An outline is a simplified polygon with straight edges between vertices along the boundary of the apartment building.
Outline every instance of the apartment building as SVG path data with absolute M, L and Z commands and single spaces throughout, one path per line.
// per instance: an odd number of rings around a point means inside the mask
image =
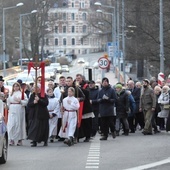
M 46 35 L 45 36 L 45 41 L 44 48 L 45 52 L 56 53 L 54 52 L 59 53 L 59 51 L 63 51 L 65 54 L 69 53 L 82 54 L 100 51 L 103 47 L 105 43 L 106 42 L 105 37 L 100 34 L 99 34 L 98 30 L 91 26 L 88 19 L 90 14 L 90 9 L 91 5 L 90 0 L 69 0 L 65 1 L 61 1 L 63 2 L 60 4 L 56 3 L 49 11 L 49 17 L 53 18 L 55 21 L 53 25 L 51 28 L 52 31 Z

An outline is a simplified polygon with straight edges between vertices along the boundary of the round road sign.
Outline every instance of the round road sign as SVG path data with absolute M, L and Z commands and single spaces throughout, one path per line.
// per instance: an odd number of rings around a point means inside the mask
M 104 69 L 108 68 L 110 63 L 108 59 L 104 57 L 100 57 L 102 58 L 99 58 L 98 63 L 99 63 L 99 67 L 102 69 Z

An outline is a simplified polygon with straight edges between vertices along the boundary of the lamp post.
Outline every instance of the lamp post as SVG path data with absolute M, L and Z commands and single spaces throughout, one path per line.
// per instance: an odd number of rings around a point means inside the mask
M 32 14 L 37 12 L 37 10 L 34 10 L 29 13 L 21 14 L 20 15 L 20 44 L 19 42 L 20 46 L 19 45 L 20 49 L 20 67 L 22 71 L 22 63 L 23 65 L 22 60 L 22 43 L 23 45 L 22 38 L 22 17 L 28 15 Z
M 160 72 L 164 73 L 164 47 L 163 32 L 163 2 L 164 1 L 160 0 L 159 4 L 160 2 L 160 33 L 159 37 L 160 41 Z
M 21 6 L 25 4 L 21 3 L 18 3 L 18 4 L 15 5 L 17 6 L 14 6 L 3 8 L 3 41 L 2 39 L 3 47 L 3 72 L 4 78 L 6 75 L 6 48 L 5 35 L 6 37 L 5 32 L 5 12 L 6 10 L 16 8 Z
M 99 6 L 100 6 L 113 9 L 113 13 L 102 12 L 103 11 L 101 10 L 97 10 L 97 12 L 100 12 L 105 14 L 109 14 L 112 15 L 112 35 L 113 47 L 113 51 L 112 62 L 114 67 L 115 65 L 115 59 L 114 61 L 115 57 L 116 51 L 114 46 L 116 46 L 116 14 L 115 7 L 104 5 L 99 2 L 95 2 L 94 5 Z

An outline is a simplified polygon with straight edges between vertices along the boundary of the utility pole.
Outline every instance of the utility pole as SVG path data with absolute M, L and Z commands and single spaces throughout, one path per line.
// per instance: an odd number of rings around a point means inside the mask
M 160 38 L 159 36 L 160 40 L 160 72 L 164 73 L 164 47 L 163 32 L 163 0 L 160 0 Z

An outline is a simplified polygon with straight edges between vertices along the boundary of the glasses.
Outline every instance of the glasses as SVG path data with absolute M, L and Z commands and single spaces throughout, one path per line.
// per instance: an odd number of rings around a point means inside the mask
M 16 85 L 15 85 L 14 87 L 20 87 Z

